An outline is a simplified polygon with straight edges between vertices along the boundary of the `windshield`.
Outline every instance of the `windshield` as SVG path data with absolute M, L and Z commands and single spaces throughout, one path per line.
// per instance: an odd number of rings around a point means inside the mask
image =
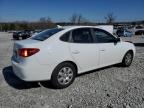
M 59 32 L 60 31 L 64 30 L 62 29 L 55 28 L 53 29 L 46 30 L 44 31 L 39 33 L 33 37 L 31 39 L 43 41 L 47 39 L 53 35 Z

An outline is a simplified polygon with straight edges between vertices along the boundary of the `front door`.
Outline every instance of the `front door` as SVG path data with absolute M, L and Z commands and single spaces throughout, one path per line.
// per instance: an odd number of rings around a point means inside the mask
M 93 34 L 95 41 L 96 42 L 98 47 L 99 47 L 99 56 L 100 54 L 99 58 L 100 56 L 99 60 L 100 59 L 99 63 L 100 67 L 102 67 L 114 64 L 119 62 L 121 58 L 119 55 L 122 55 L 119 53 L 123 53 L 121 51 L 121 43 L 119 42 L 114 41 L 116 40 L 116 37 L 115 37 L 111 34 L 106 31 L 99 29 L 93 29 Z

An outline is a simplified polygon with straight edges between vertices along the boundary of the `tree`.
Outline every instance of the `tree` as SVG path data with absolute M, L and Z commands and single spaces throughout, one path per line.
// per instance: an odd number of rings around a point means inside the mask
M 108 13 L 110 14 L 107 14 L 106 18 L 105 16 L 106 21 L 108 24 L 112 24 L 115 20 L 116 18 L 113 13 Z
M 6 23 L 5 22 L 2 26 L 4 32 L 5 30 L 7 33 L 7 31 L 9 27 L 10 26 Z
M 144 24 L 144 19 L 142 22 L 143 26 Z
M 41 17 L 39 21 L 42 22 L 46 22 L 46 17 Z
M 0 24 L 0 31 L 2 31 L 2 24 Z
M 51 18 L 49 17 L 42 17 L 38 20 L 41 22 L 52 22 Z
M 79 13 L 77 20 L 78 25 L 79 24 L 82 23 L 83 16 L 80 14 Z
M 49 17 L 47 17 L 46 20 L 46 22 L 51 23 L 53 22 L 51 18 Z
M 80 14 L 73 14 L 70 18 L 70 22 L 74 24 L 76 24 L 87 23 L 89 21 Z
M 78 15 L 77 14 L 73 14 L 70 18 L 70 22 L 74 24 L 78 23 L 77 22 L 77 19 Z
M 41 17 L 39 20 L 38 24 L 39 24 L 40 29 L 52 28 L 56 26 L 55 25 L 50 17 Z
M 16 29 L 16 25 L 14 23 L 10 23 L 9 28 L 9 30 L 15 30 Z
M 29 29 L 28 24 L 29 23 L 21 23 L 19 26 L 21 30 L 25 30 Z

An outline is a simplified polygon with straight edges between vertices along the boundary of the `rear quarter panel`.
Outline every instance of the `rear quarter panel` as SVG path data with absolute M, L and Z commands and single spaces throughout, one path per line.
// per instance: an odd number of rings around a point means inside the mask
M 65 61 L 70 61 L 74 62 L 70 54 L 69 45 L 69 43 L 65 42 L 59 40 L 59 37 L 52 37 L 54 38 L 50 38 L 43 43 L 43 48 L 42 46 L 41 50 L 39 54 L 38 53 L 36 57 L 40 65 L 47 65 L 52 66 L 50 67 L 54 69 L 58 64 L 59 64 Z

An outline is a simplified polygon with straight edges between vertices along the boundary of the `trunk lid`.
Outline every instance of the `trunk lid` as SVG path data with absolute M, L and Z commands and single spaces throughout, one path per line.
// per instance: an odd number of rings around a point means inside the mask
M 18 63 L 24 59 L 24 58 L 19 56 L 19 49 L 24 48 L 40 48 L 41 44 L 40 46 L 41 42 L 41 41 L 34 40 L 30 39 L 26 39 L 26 40 L 19 41 L 15 41 L 14 43 L 13 50 L 13 54 L 12 59 Z

